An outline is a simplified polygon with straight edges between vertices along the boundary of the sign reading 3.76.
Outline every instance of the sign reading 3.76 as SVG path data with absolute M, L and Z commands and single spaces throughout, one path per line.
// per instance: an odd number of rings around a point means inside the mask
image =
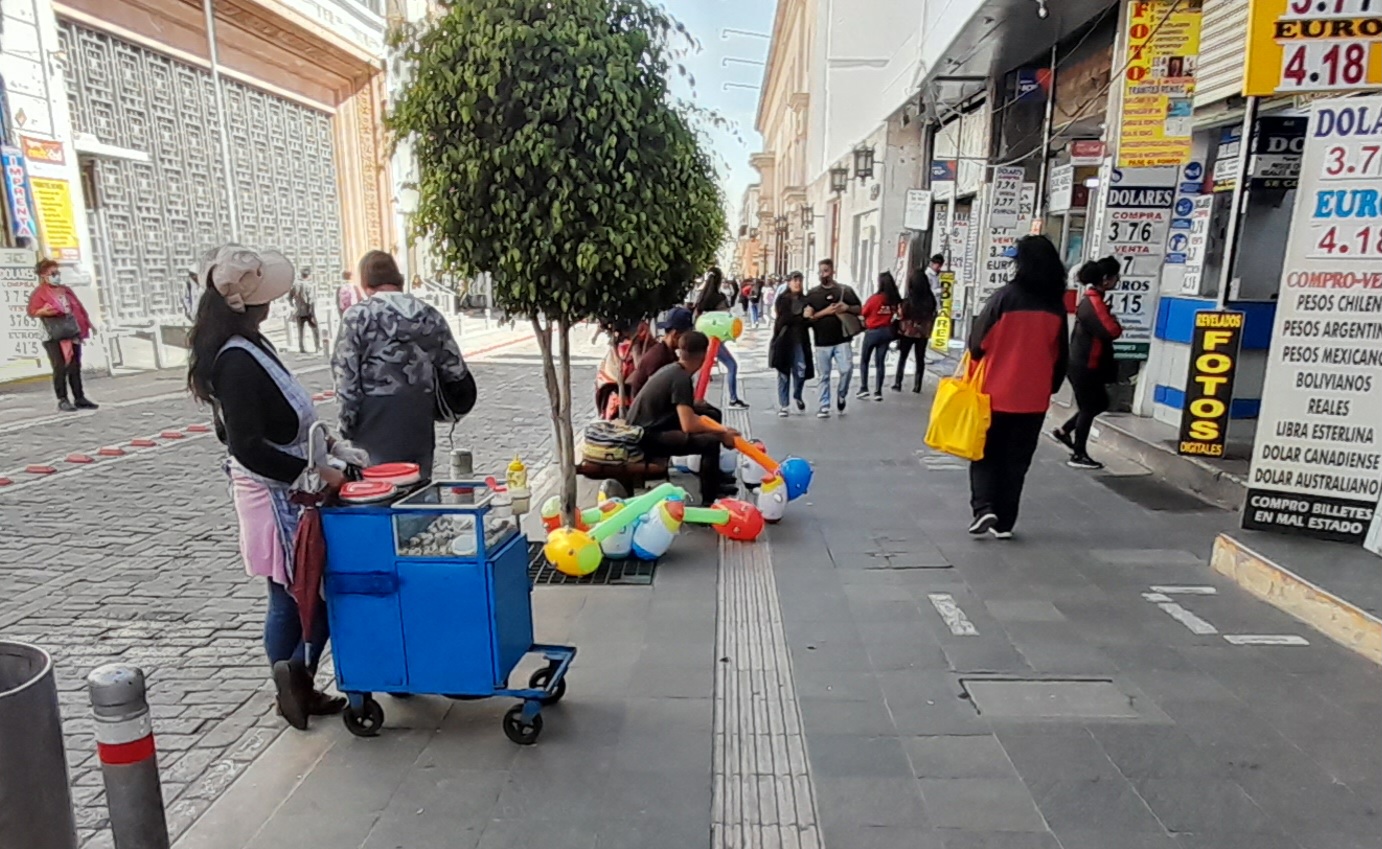
M 1250 11 L 1244 94 L 1264 96 L 1280 93 L 1361 90 L 1382 88 L 1382 0 L 1253 0 Z

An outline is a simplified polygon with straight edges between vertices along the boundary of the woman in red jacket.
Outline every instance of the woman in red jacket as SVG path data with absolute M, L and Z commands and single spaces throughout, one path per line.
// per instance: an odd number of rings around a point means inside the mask
M 85 396 L 82 378 L 82 344 L 92 335 L 93 327 L 87 312 L 73 290 L 61 283 L 60 266 L 55 260 L 47 259 L 38 262 L 36 269 L 40 283 L 31 294 L 27 306 L 27 315 L 40 320 L 43 347 L 48 356 L 52 370 L 54 388 L 60 411 L 71 412 L 82 409 L 94 410 L 99 406 Z M 69 400 L 69 384 L 72 392 Z
M 882 388 L 885 376 L 886 356 L 895 334 L 894 322 L 903 300 L 893 276 L 888 270 L 879 274 L 878 291 L 864 303 L 862 310 L 865 331 L 861 359 L 861 373 L 860 388 L 856 397 L 861 400 L 869 399 L 869 373 L 870 359 L 873 359 L 876 373 L 873 397 L 875 401 L 883 401 Z
M 1102 464 L 1089 457 L 1087 449 L 1088 438 L 1095 418 L 1109 409 L 1110 401 L 1107 385 L 1117 381 L 1117 364 L 1112 343 L 1122 335 L 1124 329 L 1105 304 L 1104 293 L 1114 288 L 1120 278 L 1121 266 L 1116 258 L 1108 257 L 1102 260 L 1087 262 L 1079 269 L 1077 276 L 1082 286 L 1086 287 L 1085 296 L 1078 307 L 1071 342 L 1071 357 L 1068 374 L 1079 411 L 1051 434 L 1054 438 L 1071 449 L 1072 455 L 1068 463 L 1073 468 L 1096 470 L 1104 468 Z
M 968 531 L 975 536 L 990 533 L 1000 539 L 1010 539 L 1017 519 L 1022 492 L 1051 399 L 1065 379 L 1069 354 L 1064 298 L 1065 270 L 1056 247 L 1045 236 L 1027 236 L 1018 241 L 1014 251 L 1015 273 L 1012 281 L 992 295 L 972 327 L 967 347 L 975 369 L 985 370 L 983 386 L 991 401 L 992 419 L 986 440 L 983 459 L 971 464 L 971 501 L 974 519 Z

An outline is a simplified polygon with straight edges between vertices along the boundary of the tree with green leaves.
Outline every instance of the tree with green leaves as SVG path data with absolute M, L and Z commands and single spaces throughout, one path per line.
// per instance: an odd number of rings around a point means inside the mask
M 509 314 L 529 317 L 540 349 L 562 475 L 562 508 L 569 521 L 575 506 L 575 456 L 572 414 L 570 331 L 577 322 L 638 319 L 670 306 L 686 291 L 693 276 L 711 262 L 726 229 L 716 172 L 691 121 L 695 111 L 677 103 L 670 90 L 669 73 L 680 68 L 676 41 L 690 36 L 662 10 L 642 0 L 468 0 L 450 5 L 430 21 L 394 30 L 391 40 L 409 76 L 386 119 L 395 140 L 411 143 L 418 166 L 416 235 L 427 238 L 438 262 L 456 276 L 492 275 L 494 301 Z

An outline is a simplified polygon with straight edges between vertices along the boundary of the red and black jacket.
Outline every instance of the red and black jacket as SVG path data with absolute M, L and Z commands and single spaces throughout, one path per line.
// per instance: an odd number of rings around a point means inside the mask
M 1093 377 L 1106 384 L 1117 381 L 1117 365 L 1114 355 L 1113 342 L 1122 335 L 1124 329 L 1108 308 L 1101 290 L 1091 287 L 1086 292 L 1078 307 L 1070 345 L 1071 349 L 1070 376 L 1074 379 Z
M 1058 391 L 1066 376 L 1069 353 L 1064 304 L 1060 300 L 1044 299 L 1011 283 L 993 294 L 971 329 L 967 350 L 974 361 L 987 361 L 984 390 L 990 397 L 993 411 L 1005 413 L 1046 413 L 1053 394 Z

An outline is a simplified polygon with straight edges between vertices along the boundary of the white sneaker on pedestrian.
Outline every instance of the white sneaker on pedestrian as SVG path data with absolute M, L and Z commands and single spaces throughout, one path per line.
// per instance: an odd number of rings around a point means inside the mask
M 1013 531 L 1000 531 L 991 527 L 988 533 L 995 539 L 1005 541 L 1013 539 Z
M 870 393 L 865 389 L 860 389 L 856 394 L 856 399 L 861 400 L 868 400 L 870 397 Z
M 788 407 L 781 407 L 778 411 L 778 416 L 781 418 L 786 418 L 790 415 Z
M 830 412 L 828 408 L 821 408 L 816 414 L 818 419 L 826 419 L 830 418 Z
M 1104 468 L 1104 464 L 1092 459 L 1087 455 L 1073 454 L 1066 464 L 1072 468 L 1084 470 L 1100 470 Z
M 998 518 L 993 512 L 987 512 L 975 518 L 968 530 L 969 534 L 974 535 L 981 535 L 987 533 L 996 525 Z

